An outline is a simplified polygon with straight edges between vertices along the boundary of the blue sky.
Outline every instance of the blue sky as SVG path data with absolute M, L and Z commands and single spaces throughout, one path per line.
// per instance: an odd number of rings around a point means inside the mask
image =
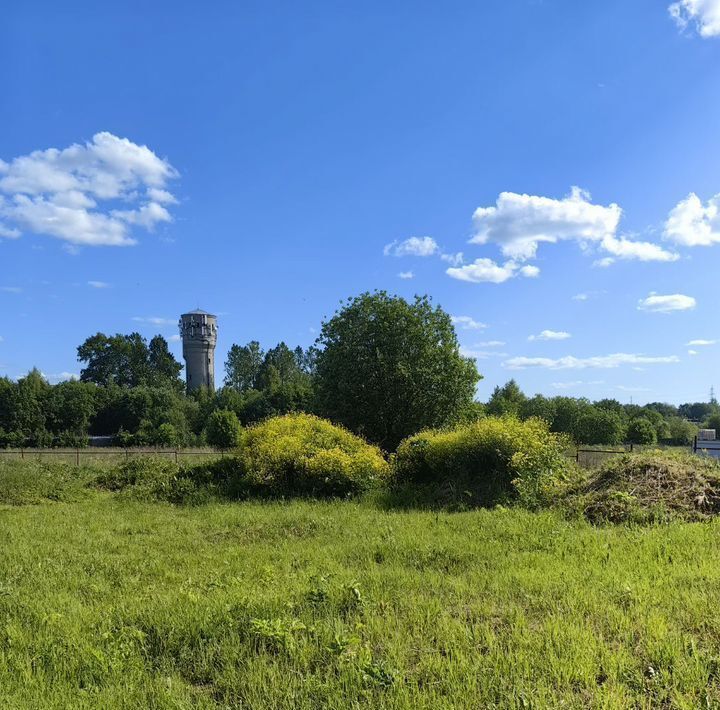
M 425 292 L 456 317 L 460 340 L 483 374 L 479 398 L 514 376 L 526 392 L 680 402 L 706 399 L 716 376 L 720 345 L 717 286 L 720 270 L 720 0 L 592 0 L 490 0 L 483 2 L 57 3 L 29 1 L 5 6 L 0 31 L 0 309 L 0 373 L 16 378 L 35 365 L 54 380 L 79 371 L 74 349 L 94 331 L 176 335 L 178 314 L 198 306 L 219 314 L 218 367 L 232 342 L 311 344 L 320 323 L 344 298 L 376 287 L 408 297 Z

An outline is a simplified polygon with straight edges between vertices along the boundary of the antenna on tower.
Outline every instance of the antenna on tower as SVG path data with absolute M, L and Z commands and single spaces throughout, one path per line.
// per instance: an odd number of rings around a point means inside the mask
M 715 396 L 714 388 L 715 387 L 711 385 L 710 392 L 710 401 L 709 399 L 710 404 L 715 405 L 717 404 L 717 400 Z

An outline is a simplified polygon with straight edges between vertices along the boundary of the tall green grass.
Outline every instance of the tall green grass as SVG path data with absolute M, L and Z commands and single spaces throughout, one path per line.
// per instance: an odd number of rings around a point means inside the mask
M 0 708 L 102 708 L 556 708 L 717 707 L 720 703 L 720 527 L 716 522 L 640 528 L 623 526 L 596 528 L 551 514 L 499 509 L 454 514 L 383 510 L 370 502 L 219 503 L 190 507 L 130 500 L 86 489 L 82 499 L 0 507 Z

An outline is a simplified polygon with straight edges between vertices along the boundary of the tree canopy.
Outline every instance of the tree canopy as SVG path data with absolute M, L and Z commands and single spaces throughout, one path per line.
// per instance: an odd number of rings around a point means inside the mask
M 416 297 L 413 302 L 381 292 L 362 294 L 345 302 L 337 313 L 324 323 L 316 343 L 319 349 L 315 367 L 316 399 L 320 414 L 340 423 L 390 451 L 405 437 L 427 427 L 438 427 L 459 418 L 472 403 L 476 385 L 480 378 L 474 360 L 462 356 L 450 316 L 426 297 Z

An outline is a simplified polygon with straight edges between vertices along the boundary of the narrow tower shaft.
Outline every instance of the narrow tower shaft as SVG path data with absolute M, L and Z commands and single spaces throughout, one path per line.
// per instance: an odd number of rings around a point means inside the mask
M 217 320 L 216 316 L 201 310 L 196 310 L 182 315 L 179 324 L 183 345 L 183 355 L 186 366 L 186 384 L 188 392 L 203 387 L 214 392 L 214 354 L 217 338 Z

